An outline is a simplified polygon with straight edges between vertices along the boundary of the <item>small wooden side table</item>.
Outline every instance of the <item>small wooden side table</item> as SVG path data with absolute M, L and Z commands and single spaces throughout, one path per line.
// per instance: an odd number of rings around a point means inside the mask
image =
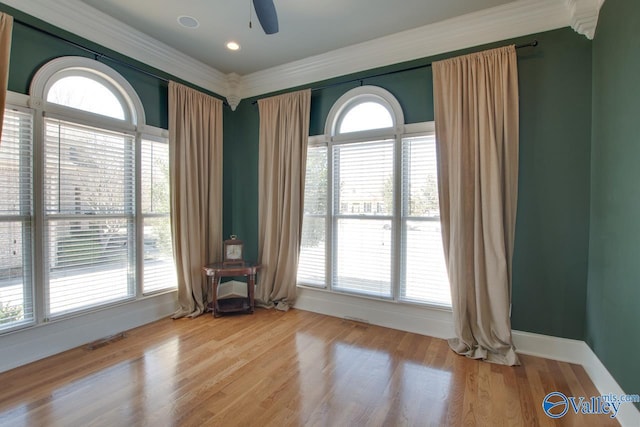
M 212 292 L 213 299 L 210 308 L 213 312 L 213 317 L 219 317 L 221 313 L 236 312 L 240 312 L 253 313 L 255 307 L 254 298 L 255 280 L 256 274 L 262 265 L 250 262 L 245 262 L 241 264 L 235 264 L 215 263 L 204 266 L 203 269 L 208 277 Z M 235 277 L 237 276 L 243 276 L 247 277 L 247 284 L 248 290 L 246 298 L 235 298 L 232 300 L 226 300 L 222 305 L 218 300 L 217 295 L 221 277 Z

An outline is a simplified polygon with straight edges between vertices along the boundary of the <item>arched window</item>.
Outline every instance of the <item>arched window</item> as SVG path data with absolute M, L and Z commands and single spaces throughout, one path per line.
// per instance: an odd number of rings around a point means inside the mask
M 141 102 L 132 86 L 117 72 L 103 63 L 83 57 L 61 57 L 53 60 L 41 67 L 34 77 L 30 91 L 31 95 L 46 102 L 43 109 L 72 117 L 82 117 L 82 120 L 87 120 L 87 116 L 79 116 L 79 114 L 87 113 L 114 119 L 133 125 L 144 125 L 145 121 L 144 110 Z
M 359 102 L 345 110 L 339 119 L 336 128 L 336 133 L 341 134 L 376 129 L 392 128 L 394 123 L 393 117 L 387 107 L 378 102 L 372 101 Z
M 334 136 L 343 135 L 351 139 L 358 137 L 357 133 L 373 131 L 377 134 L 392 134 L 404 125 L 404 119 L 401 106 L 392 94 L 381 88 L 373 86 L 362 86 L 347 92 L 335 103 L 328 116 L 325 133 Z
M 101 80 L 100 76 L 89 73 L 85 76 L 78 72 L 71 75 L 62 77 L 54 81 L 47 93 L 46 101 L 49 102 L 69 107 L 122 120 L 126 120 L 125 107 L 122 98 L 118 96 L 118 92 Z
M 35 310 L 44 313 L 44 321 L 139 297 L 144 293 L 175 287 L 169 220 L 168 143 L 165 131 L 146 126 L 143 106 L 132 86 L 117 72 L 104 64 L 81 56 L 54 59 L 40 68 L 31 83 L 29 104 L 36 114 L 9 114 L 5 120 L 23 120 L 26 124 L 17 129 L 25 136 L 21 153 L 31 153 L 32 138 L 37 139 L 34 147 L 41 147 L 42 155 L 10 158 L 18 176 L 30 177 L 28 181 L 17 182 L 15 192 L 28 201 L 26 195 L 33 194 L 33 215 L 28 217 L 31 202 L 24 202 L 25 230 L 32 231 L 27 223 L 43 224 L 32 238 L 23 233 L 23 241 L 32 241 L 43 257 L 32 264 L 36 272 L 26 271 L 22 294 L 24 314 L 11 323 L 0 324 L 1 329 L 36 319 L 28 317 L 31 277 L 44 278 L 34 285 L 43 296 L 44 306 Z M 31 266 L 32 255 L 24 253 L 22 266 Z M 44 132 L 26 133 L 29 123 Z M 22 140 L 16 137 L 9 142 L 17 144 Z M 22 250 L 32 250 L 24 243 Z
M 323 136 L 311 138 L 308 150 L 305 190 L 305 212 L 298 275 L 299 284 L 399 301 L 425 303 L 450 307 L 450 294 L 440 234 L 434 123 L 405 125 L 401 106 L 394 96 L 386 90 L 376 86 L 363 86 L 349 91 L 337 100 L 328 115 Z

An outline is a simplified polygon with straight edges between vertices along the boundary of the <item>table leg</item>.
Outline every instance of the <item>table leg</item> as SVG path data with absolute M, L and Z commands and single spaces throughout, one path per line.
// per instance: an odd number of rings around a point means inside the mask
M 217 295 L 218 286 L 221 278 L 217 273 L 215 273 L 212 279 L 212 295 L 213 317 L 216 318 L 220 316 Z
M 254 302 L 255 279 L 255 274 L 249 274 L 248 277 L 248 291 L 250 307 L 250 312 L 253 313 L 255 305 Z

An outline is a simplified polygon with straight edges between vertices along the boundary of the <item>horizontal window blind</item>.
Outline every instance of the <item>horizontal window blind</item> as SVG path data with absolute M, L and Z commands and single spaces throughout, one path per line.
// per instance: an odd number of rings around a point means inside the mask
M 301 245 L 298 268 L 297 283 L 322 287 L 326 286 L 325 274 L 326 270 L 326 229 L 327 203 L 327 146 L 310 146 L 307 152 L 307 162 L 305 182 L 304 211 Z
M 134 272 L 130 261 L 132 254 L 130 249 L 134 245 L 131 231 L 133 227 L 132 222 L 124 219 L 98 219 L 94 220 L 79 219 L 75 220 L 48 221 L 49 259 L 48 313 L 53 316 L 94 307 L 134 296 L 132 280 Z
M 54 119 L 45 119 L 45 204 L 46 214 L 81 214 L 85 215 L 104 214 L 133 214 L 135 209 L 134 202 L 134 139 L 132 135 L 79 125 Z
M 393 163 L 394 159 L 393 140 L 386 140 L 339 145 L 333 146 L 334 200 L 334 210 L 336 215 L 384 215 L 388 216 L 393 214 Z M 379 208 L 370 212 L 365 212 L 366 202 Z
M 402 161 L 403 165 L 402 178 L 403 203 L 402 234 L 402 274 L 400 299 L 448 306 L 452 305 L 443 249 L 440 222 L 437 180 L 437 165 L 435 136 L 427 136 L 402 139 Z
M 33 322 L 34 318 L 32 283 L 31 240 L 32 223 L 33 167 L 32 145 L 33 129 L 33 119 L 30 113 L 7 108 L 5 112 L 2 135 L 0 143 L 0 183 L 0 236 L 0 289 L 0 330 L 8 329 Z
M 104 130 L 54 119 L 46 118 L 45 123 L 44 197 L 45 203 L 45 222 L 47 233 L 48 261 L 47 314 L 52 317 L 134 297 L 134 263 L 135 259 L 134 226 L 135 200 L 134 137 L 129 134 Z
M 163 290 L 177 288 L 177 282 L 176 271 L 173 254 L 171 235 L 170 220 L 168 216 L 152 217 L 144 218 L 144 283 L 144 292 L 148 293 Z
M 142 191 L 141 198 L 142 212 L 145 214 L 169 214 L 170 210 L 169 153 L 169 146 L 166 140 L 163 142 L 143 139 L 141 143 L 141 181 Z
M 147 293 L 176 288 L 177 284 L 176 272 L 173 254 L 170 219 L 169 147 L 167 141 L 142 140 L 141 147 L 141 194 L 144 234 L 143 247 L 144 265 L 143 292 Z
M 299 258 L 297 277 L 297 282 L 301 284 L 324 287 L 326 285 L 325 274 L 326 244 L 326 218 L 313 216 L 309 215 L 305 215 L 303 223 L 301 246 Z
M 393 184 L 394 140 L 386 140 L 338 145 L 333 147 L 334 224 L 334 250 L 333 289 L 386 297 L 392 297 L 391 275 L 392 261 L 392 222 L 390 216 L 393 212 Z
M 365 219 L 337 219 L 334 232 L 336 249 L 334 265 L 333 289 L 384 297 L 391 297 L 391 261 L 392 255 L 391 220 Z
M 0 187 L 2 191 L 2 197 L 0 197 L 0 216 L 31 216 L 32 208 L 32 178 L 33 174 L 32 163 L 32 149 L 33 121 L 30 113 L 6 109 L 4 118 L 0 150 Z

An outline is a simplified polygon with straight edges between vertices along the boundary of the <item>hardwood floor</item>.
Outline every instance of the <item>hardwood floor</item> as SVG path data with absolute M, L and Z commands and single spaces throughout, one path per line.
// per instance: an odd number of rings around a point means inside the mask
M 521 355 L 522 366 L 512 368 L 471 360 L 455 355 L 443 340 L 296 310 L 282 312 L 258 309 L 254 315 L 227 316 L 215 319 L 209 314 L 195 319 L 163 320 L 129 331 L 125 338 L 91 350 L 82 347 L 0 374 L 0 426 L 198 426 L 203 425 L 240 426 L 377 426 L 426 425 L 511 426 L 596 426 L 619 425 L 606 415 L 576 415 L 571 411 L 558 420 L 549 419 L 542 410 L 542 399 L 550 391 L 560 391 L 569 396 L 594 396 L 599 395 L 581 366 Z

